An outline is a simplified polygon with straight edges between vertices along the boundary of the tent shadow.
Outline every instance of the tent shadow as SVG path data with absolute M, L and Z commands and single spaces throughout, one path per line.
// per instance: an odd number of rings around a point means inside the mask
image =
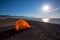
M 3 32 L 0 33 L 0 40 L 3 40 L 13 36 L 24 31 L 26 31 L 30 29 L 29 27 L 29 29 L 25 29 L 17 31 L 18 30 L 13 29 Z

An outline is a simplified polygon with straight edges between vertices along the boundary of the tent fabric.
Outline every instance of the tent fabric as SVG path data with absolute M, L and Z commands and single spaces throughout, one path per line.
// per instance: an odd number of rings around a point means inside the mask
M 15 24 L 15 29 L 17 30 L 29 28 L 32 27 L 28 24 L 30 23 L 28 23 L 24 20 L 22 19 L 20 19 L 16 21 Z

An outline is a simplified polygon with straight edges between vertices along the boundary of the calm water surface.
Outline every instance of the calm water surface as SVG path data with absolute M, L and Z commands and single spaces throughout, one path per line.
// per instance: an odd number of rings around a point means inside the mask
M 60 24 L 60 18 L 32 18 L 29 20 L 34 20 L 43 22 L 50 23 Z

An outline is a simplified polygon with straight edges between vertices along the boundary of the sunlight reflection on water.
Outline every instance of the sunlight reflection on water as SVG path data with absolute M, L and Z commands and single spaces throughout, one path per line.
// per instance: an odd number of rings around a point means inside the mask
M 49 22 L 49 18 L 42 18 L 42 21 L 45 22 Z

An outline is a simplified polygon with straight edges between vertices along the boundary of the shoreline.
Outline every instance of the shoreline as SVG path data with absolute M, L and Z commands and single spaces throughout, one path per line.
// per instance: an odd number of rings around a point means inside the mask
M 53 26 L 51 25 L 60 26 L 60 24 L 51 23 L 47 23 L 39 21 L 31 20 L 24 20 L 26 21 L 31 25 L 38 25 L 36 26 L 40 25 L 39 26 L 43 24 L 46 25 L 50 25 Z M 0 24 L 0 32 L 9 31 L 7 30 L 14 29 L 14 27 L 13 27 L 16 20 L 14 22 L 10 23 L 9 22 L 7 26 L 7 23 L 4 27 L 4 25 L 1 26 Z
M 22 40 L 20 39 L 25 40 L 26 39 L 27 40 L 31 40 L 29 39 L 34 40 L 41 40 L 39 39 L 43 40 L 47 39 L 45 40 L 59 40 L 60 38 L 60 25 L 59 24 L 55 24 L 45 23 L 37 21 L 26 20 L 31 26 L 33 28 L 29 29 L 26 29 L 17 31 L 14 29 L 13 29 L 3 32 L 0 33 L 1 36 L 0 37 L 2 39 L 13 40 L 17 39 L 15 40 Z

